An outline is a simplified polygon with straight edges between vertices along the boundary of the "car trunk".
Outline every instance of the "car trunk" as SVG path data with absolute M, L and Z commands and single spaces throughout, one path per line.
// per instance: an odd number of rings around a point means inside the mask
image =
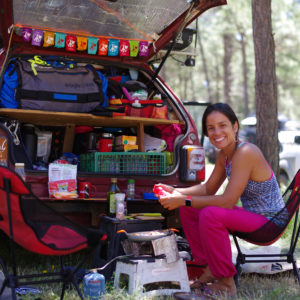
M 145 199 L 145 194 L 151 194 L 153 185 L 160 182 L 178 186 L 185 186 L 204 180 L 203 150 L 200 145 L 195 124 L 190 115 L 182 103 L 159 75 L 160 66 L 156 71 L 146 63 L 161 49 L 169 45 L 167 56 L 175 45 L 175 37 L 200 14 L 209 8 L 226 3 L 226 1 L 171 1 L 161 1 L 158 6 L 155 1 L 131 1 L 126 3 L 106 1 L 33 1 L 3 1 L 6 18 L 0 17 L 0 25 L 4 46 L 0 61 L 1 68 L 0 87 L 7 81 L 4 77 L 14 72 L 15 64 L 18 60 L 27 61 L 32 60 L 27 73 L 32 73 L 32 83 L 46 69 L 63 60 L 64 68 L 74 65 L 75 69 L 83 67 L 97 73 L 101 78 L 101 87 L 108 105 L 99 105 L 91 111 L 74 111 L 75 102 L 64 111 L 62 101 L 49 109 L 33 108 L 25 104 L 29 97 L 32 104 L 33 88 L 28 92 L 28 85 L 20 91 L 28 95 L 15 103 L 15 107 L 9 105 L 5 106 L 1 97 L 0 117 L 5 125 L 0 131 L 0 135 L 9 137 L 9 165 L 25 161 L 26 169 L 26 181 L 31 187 L 34 193 L 65 214 L 83 223 L 98 224 L 100 215 L 106 213 L 106 195 L 111 177 L 117 177 L 120 190 L 126 192 L 128 179 L 135 178 L 135 201 L 128 201 L 128 209 L 129 213 L 146 212 L 160 212 L 167 217 L 167 225 L 172 227 L 179 226 L 177 212 L 165 211 L 155 199 Z M 77 163 L 80 155 L 81 164 L 78 168 L 77 182 L 90 182 L 96 189 L 95 197 L 87 199 L 60 199 L 49 197 L 48 176 L 48 164 L 54 161 L 61 160 Z M 148 46 L 147 55 L 100 55 L 99 52 L 89 54 L 89 48 L 80 51 L 78 47 L 83 38 L 97 40 L 138 42 L 139 47 L 145 41 Z M 118 147 L 111 154 L 114 158 L 103 152 L 99 153 L 95 139 L 101 139 L 102 134 L 111 134 L 115 137 L 130 136 L 136 137 L 137 148 L 132 148 L 133 152 L 120 152 Z M 29 150 L 24 154 L 16 144 L 14 138 L 16 132 L 22 143 L 36 138 L 46 145 L 51 144 L 50 150 L 37 158 L 38 149 L 33 150 L 35 159 L 33 165 L 28 162 Z M 67 36 L 75 36 L 76 42 L 75 51 L 59 47 L 55 44 L 44 45 L 46 32 Z M 25 29 L 32 33 L 40 29 L 45 36 L 40 45 L 33 45 L 33 35 L 28 42 L 24 35 Z M 41 90 L 38 95 L 57 96 L 62 97 L 63 92 Z M 190 162 L 194 158 L 202 166 L 195 169 L 188 167 L 197 165 Z M 162 139 L 166 141 L 164 152 L 160 150 Z M 16 121 L 20 129 L 16 131 L 12 121 Z M 44 105 L 47 101 L 43 98 L 38 105 Z M 30 126 L 25 127 L 28 123 L 34 126 L 33 135 Z M 51 132 L 51 142 L 47 141 L 47 136 Z M 105 79 L 107 83 L 107 90 L 103 90 Z M 69 99 L 78 95 L 68 93 Z M 120 146 L 124 150 L 126 145 L 122 142 Z M 148 136 L 157 140 L 146 140 Z M 8 126 L 11 133 L 7 133 Z

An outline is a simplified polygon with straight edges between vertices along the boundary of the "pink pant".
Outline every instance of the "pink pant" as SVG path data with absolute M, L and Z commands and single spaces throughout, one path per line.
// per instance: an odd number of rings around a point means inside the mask
M 180 207 L 180 217 L 182 226 L 186 237 L 188 241 L 195 261 L 201 265 L 208 265 L 213 275 L 217 278 L 221 278 L 232 277 L 237 272 L 232 262 L 232 258 L 231 245 L 229 236 L 229 232 L 237 231 L 246 232 L 254 231 L 260 227 L 268 221 L 266 217 L 247 211 L 240 207 L 235 206 L 233 209 L 229 209 L 213 206 L 209 206 L 202 209 L 187 207 Z

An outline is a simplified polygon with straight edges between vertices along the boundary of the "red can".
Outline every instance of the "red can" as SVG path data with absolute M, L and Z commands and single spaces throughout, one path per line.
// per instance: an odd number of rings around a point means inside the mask
M 97 150 L 100 152 L 111 152 L 112 150 L 113 138 L 112 134 L 108 133 L 103 133 L 101 138 L 97 143 Z

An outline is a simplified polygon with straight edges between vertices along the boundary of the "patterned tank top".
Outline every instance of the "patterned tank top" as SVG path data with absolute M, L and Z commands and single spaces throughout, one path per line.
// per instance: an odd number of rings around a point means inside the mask
M 254 213 L 262 215 L 271 220 L 285 205 L 283 200 L 281 194 L 276 178 L 274 175 L 273 170 L 271 178 L 263 182 L 258 182 L 250 180 L 248 181 L 247 185 L 240 198 L 243 208 Z M 287 210 L 285 214 L 281 214 L 280 218 L 276 217 L 273 222 L 280 226 L 284 224 L 288 215 Z M 225 170 L 227 178 L 229 179 L 231 175 L 231 169 L 232 163 L 227 164 L 227 156 L 225 162 Z M 237 149 L 246 143 L 243 142 L 238 145 Z

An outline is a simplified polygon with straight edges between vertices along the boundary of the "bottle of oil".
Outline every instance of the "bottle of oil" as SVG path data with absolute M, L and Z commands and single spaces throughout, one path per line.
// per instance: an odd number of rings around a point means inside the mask
M 115 195 L 116 193 L 120 193 L 120 190 L 118 186 L 117 185 L 117 178 L 111 178 L 111 183 L 109 189 L 107 193 L 108 215 L 112 217 L 116 217 L 116 202 Z

